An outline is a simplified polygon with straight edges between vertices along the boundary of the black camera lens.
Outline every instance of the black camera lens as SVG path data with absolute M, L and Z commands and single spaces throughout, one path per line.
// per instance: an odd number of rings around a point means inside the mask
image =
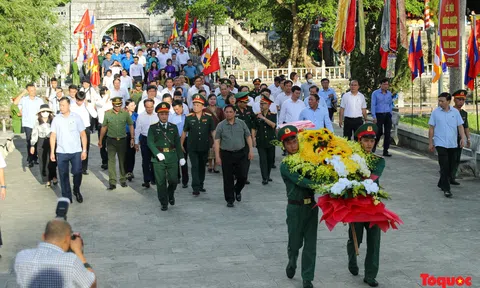
M 74 234 L 72 235 L 71 236 L 71 240 L 75 240 L 77 237 L 78 236 Z

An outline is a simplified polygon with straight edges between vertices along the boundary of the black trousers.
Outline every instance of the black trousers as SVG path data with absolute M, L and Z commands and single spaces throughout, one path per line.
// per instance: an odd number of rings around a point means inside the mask
M 185 150 L 185 152 L 183 153 L 186 164 L 182 166 L 179 165 L 179 171 L 178 176 L 180 181 L 180 176 L 181 178 L 181 182 L 183 185 L 187 185 L 189 180 L 188 169 L 188 147 L 187 143 L 188 137 L 186 137 L 183 146 Z
M 126 173 L 132 173 L 134 169 L 135 163 L 135 156 L 136 152 L 135 147 L 130 147 L 131 136 L 130 133 L 127 133 L 126 140 L 127 140 L 126 143 L 127 147 L 126 148 L 126 155 L 124 164 Z
M 335 110 L 334 108 L 328 108 L 329 116 L 330 120 L 333 121 L 333 117 Z
M 142 160 L 142 167 L 144 183 L 148 183 L 155 180 L 152 160 L 152 154 L 147 144 L 147 137 L 143 135 L 140 135 L 139 139 L 141 152 Z
M 455 153 L 454 157 L 455 159 L 455 163 L 454 167 L 451 172 L 450 180 L 455 181 L 457 174 L 457 173 L 461 158 L 461 156 L 463 148 L 453 148 L 455 149 Z
M 387 153 L 390 146 L 391 139 L 392 119 L 392 114 L 390 113 L 376 113 L 377 121 L 378 132 L 373 151 L 375 151 L 378 143 L 382 135 L 384 136 L 383 151 L 384 154 Z
M 436 149 L 438 154 L 438 160 L 440 168 L 440 178 L 437 185 L 443 191 L 450 191 L 450 179 L 452 171 L 455 169 L 456 163 L 456 159 L 455 157 L 457 148 L 448 148 L 437 146 L 436 145 Z
M 90 127 L 86 127 L 85 132 L 86 132 L 87 142 L 87 146 L 86 148 L 87 152 L 87 156 L 85 160 L 82 160 L 82 172 L 86 172 L 88 169 L 88 162 L 90 146 L 90 139 L 91 134 Z
M 357 129 L 362 125 L 363 125 L 363 121 L 362 117 L 355 118 L 345 117 L 344 118 L 344 123 L 343 132 L 343 136 L 347 138 L 348 140 L 352 140 L 351 139 Z M 355 139 L 353 140 L 358 140 L 354 137 Z
M 50 151 L 51 153 L 49 138 L 39 138 L 37 143 L 39 159 L 39 166 L 41 174 L 42 180 L 45 182 L 50 181 L 58 176 L 56 174 L 57 162 L 50 161 Z
M 273 165 L 275 154 L 275 146 L 271 146 L 273 147 L 261 148 L 257 148 L 259 157 L 260 167 L 262 178 L 262 180 L 268 180 L 270 177 L 270 173 Z
M 108 163 L 108 157 L 106 141 L 106 134 L 102 141 L 102 148 L 100 148 L 100 153 L 102 161 L 102 165 L 107 165 Z M 100 133 L 102 126 L 103 125 L 99 123 L 98 126 L 98 136 L 100 139 Z
M 248 164 L 249 162 L 247 153 L 248 149 L 242 149 L 237 151 L 233 151 L 220 150 L 220 155 L 222 163 L 222 169 L 225 201 L 234 203 L 235 199 L 235 194 L 241 193 L 242 189 L 244 188 L 247 177 L 248 171 Z M 236 183 L 234 180 L 234 175 L 235 173 Z
M 30 153 L 30 148 L 32 147 L 31 142 L 32 131 L 33 129 L 29 127 L 23 127 L 24 131 L 25 131 L 27 146 L 27 162 L 29 163 L 38 160 L 37 148 L 37 144 L 33 145 L 35 147 L 34 151 L 35 150 L 33 154 Z

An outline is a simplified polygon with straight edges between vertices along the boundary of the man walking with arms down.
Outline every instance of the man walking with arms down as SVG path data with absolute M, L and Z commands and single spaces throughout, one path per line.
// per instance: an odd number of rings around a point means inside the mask
M 463 121 L 464 121 L 463 125 L 465 134 L 467 140 L 466 147 L 469 148 L 471 144 L 469 127 L 468 120 L 468 113 L 464 110 L 462 108 L 465 103 L 467 92 L 466 90 L 458 90 L 451 95 L 454 97 L 454 106 L 459 112 Z M 463 148 L 460 147 L 461 138 L 459 133 L 458 136 L 458 142 L 459 146 L 456 150 L 455 159 L 455 166 L 451 172 L 451 176 L 450 183 L 454 185 L 461 185 L 456 180 L 456 176 L 459 165 L 462 152 Z
M 359 92 L 359 84 L 357 80 L 352 80 L 350 83 L 350 92 L 345 93 L 342 97 L 340 106 L 339 121 L 339 126 L 343 128 L 343 136 L 350 140 L 355 131 L 362 125 L 364 120 L 367 121 L 367 114 L 366 109 L 367 107 L 364 95 Z
M 293 278 L 295 274 L 297 265 L 297 259 L 299 254 L 299 250 L 303 245 L 302 258 L 302 276 L 304 288 L 313 288 L 313 283 L 316 258 L 316 250 L 318 223 L 318 208 L 314 200 L 314 191 L 309 186 L 315 183 L 310 180 L 303 177 L 296 172 L 292 173 L 283 161 L 280 168 L 282 178 L 286 186 L 288 202 L 286 213 L 287 211 L 288 245 L 287 249 L 289 261 L 285 271 L 288 278 Z M 297 137 L 298 131 L 296 127 L 288 125 L 281 128 L 278 132 L 278 140 L 282 142 L 285 149 L 290 156 L 299 152 L 299 145 Z
M 376 124 L 378 129 L 378 134 L 376 137 L 375 146 L 372 152 L 375 152 L 377 146 L 380 139 L 382 135 L 384 135 L 383 152 L 383 156 L 392 157 L 388 152 L 391 140 L 392 116 L 392 105 L 393 101 L 391 92 L 388 90 L 389 86 L 388 79 L 384 79 L 380 81 L 380 89 L 375 90 L 372 94 L 371 99 L 371 112 L 373 119 L 374 124 Z
M 74 187 L 73 192 L 76 198 L 77 202 L 82 203 L 84 198 L 80 192 L 80 187 L 82 179 L 82 161 L 87 158 L 87 138 L 84 124 L 79 115 L 70 112 L 70 101 L 67 97 L 63 97 L 60 101 L 60 113 L 53 120 L 51 124 L 50 144 L 51 150 L 50 158 L 52 162 L 57 161 L 61 188 L 63 197 L 69 198 L 72 203 L 72 196 L 69 177 L 69 164 L 71 164 L 71 172 L 73 176 Z
M 463 124 L 464 123 L 458 110 L 450 106 L 451 96 L 449 93 L 443 92 L 438 97 L 438 106 L 432 113 L 429 122 L 429 149 L 432 153 L 436 149 L 438 156 L 438 160 L 440 167 L 440 178 L 437 185 L 444 193 L 445 197 L 451 197 L 452 195 L 450 188 L 451 180 L 450 178 L 456 162 L 455 157 L 455 150 L 457 147 L 464 148 L 465 139 L 465 134 Z M 460 134 L 460 143 L 457 142 L 457 134 Z

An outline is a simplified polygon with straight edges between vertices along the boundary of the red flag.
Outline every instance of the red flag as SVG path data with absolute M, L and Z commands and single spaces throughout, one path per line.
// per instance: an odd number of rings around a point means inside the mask
M 474 81 L 479 73 L 480 71 L 480 54 L 478 48 L 476 36 L 472 27 L 470 35 L 468 42 L 466 65 L 465 74 L 464 84 L 473 91 L 474 88 Z
M 117 34 L 116 27 L 114 28 L 113 37 L 113 41 L 116 42 L 117 42 Z
M 99 69 L 98 54 L 96 50 L 97 49 L 94 49 L 93 60 L 93 67 L 92 67 L 90 79 L 91 85 L 96 87 L 96 86 L 100 85 L 100 74 Z
M 425 70 L 424 65 L 423 51 L 422 46 L 421 35 L 421 31 L 419 30 L 416 46 L 415 57 L 416 61 L 416 65 L 418 72 L 418 76 L 421 77 L 422 73 L 424 73 Z
M 350 3 L 348 12 L 347 23 L 345 34 L 344 43 L 344 49 L 347 54 L 351 53 L 354 49 L 355 45 L 355 34 L 356 12 L 356 0 L 351 0 Z
M 412 30 L 409 48 L 408 61 L 409 66 L 411 71 L 412 78 L 412 82 L 418 75 L 417 65 L 415 48 L 414 37 L 414 33 Z
M 81 32 L 83 32 L 86 27 L 90 25 L 90 20 L 89 13 L 88 9 L 87 9 L 81 19 L 80 22 L 76 28 L 75 27 L 74 34 Z
M 220 70 L 219 60 L 218 53 L 218 49 L 215 49 L 214 53 L 212 55 L 204 65 L 204 70 L 202 71 L 204 75 L 207 75 L 216 71 Z
M 380 47 L 381 63 L 381 68 L 385 70 L 387 69 L 388 63 L 388 55 L 389 53 L 385 51 L 381 48 Z
M 389 0 L 391 1 L 390 8 L 390 49 L 394 51 L 398 50 L 397 49 L 397 0 Z
M 186 32 L 188 32 L 189 26 L 189 11 L 187 10 L 185 19 L 182 31 L 183 35 Z
M 320 33 L 319 41 L 318 45 L 318 49 L 321 50 L 323 49 L 324 40 L 323 39 L 323 35 L 321 31 Z
M 78 44 L 76 57 L 77 59 L 80 53 L 81 48 L 82 50 L 82 43 L 80 38 L 78 38 Z

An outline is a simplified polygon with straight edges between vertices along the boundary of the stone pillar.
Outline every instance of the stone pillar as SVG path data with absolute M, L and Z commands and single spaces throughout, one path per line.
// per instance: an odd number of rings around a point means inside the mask
M 460 15 L 459 19 L 460 25 L 459 31 L 460 39 L 460 49 L 459 53 L 460 65 L 459 67 L 449 68 L 449 91 L 452 92 L 465 88 L 463 83 L 464 81 L 465 61 L 465 30 L 466 22 L 465 18 L 466 18 L 465 14 L 466 8 L 466 0 L 459 0 L 459 7 Z

